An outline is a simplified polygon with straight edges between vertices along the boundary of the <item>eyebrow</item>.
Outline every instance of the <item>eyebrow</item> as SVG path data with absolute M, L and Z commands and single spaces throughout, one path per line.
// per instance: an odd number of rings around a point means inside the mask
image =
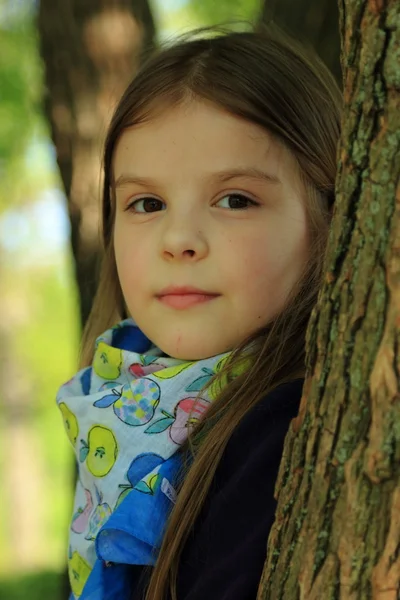
M 216 179 L 219 182 L 226 182 L 235 178 L 247 178 L 261 180 L 273 184 L 280 184 L 281 180 L 277 176 L 255 167 L 239 167 L 237 168 L 231 169 L 212 174 L 212 178 Z M 154 179 L 141 177 L 132 173 L 133 174 L 123 174 L 118 177 L 114 184 L 116 189 L 129 184 L 135 184 L 145 187 L 150 186 L 154 186 Z
M 224 182 L 228 181 L 231 179 L 240 177 L 256 179 L 265 181 L 269 183 L 277 184 L 281 183 L 280 179 L 277 176 L 267 172 L 255 167 L 240 167 L 231 169 L 217 173 L 216 177 L 219 181 Z

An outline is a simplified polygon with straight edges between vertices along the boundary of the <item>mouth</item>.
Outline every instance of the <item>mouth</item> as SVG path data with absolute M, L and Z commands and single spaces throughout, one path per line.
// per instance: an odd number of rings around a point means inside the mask
M 157 299 L 164 304 L 175 309 L 182 310 L 200 304 L 206 303 L 218 297 L 220 294 L 209 292 L 191 287 L 170 287 L 163 290 L 157 295 Z

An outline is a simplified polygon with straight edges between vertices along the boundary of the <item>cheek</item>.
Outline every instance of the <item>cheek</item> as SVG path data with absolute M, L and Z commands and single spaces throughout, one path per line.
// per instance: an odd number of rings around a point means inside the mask
M 275 279 L 276 273 L 280 266 L 276 259 L 276 254 L 271 244 L 267 241 L 265 236 L 260 237 L 242 238 L 240 243 L 234 245 L 234 252 L 231 253 L 230 270 L 232 276 L 248 295 L 253 294 L 256 290 L 261 291 L 270 281 Z
M 267 294 L 270 299 L 275 295 L 277 280 L 277 270 L 278 266 L 271 258 L 268 253 L 262 254 L 262 250 L 260 247 L 260 252 L 255 252 L 251 254 L 243 264 L 244 282 L 243 290 L 250 302 L 255 307 L 258 305 L 264 305 Z
M 146 252 L 140 250 L 141 245 L 136 243 L 131 236 L 124 235 L 121 229 L 116 228 L 114 238 L 114 248 L 117 271 L 121 286 L 125 295 L 129 294 L 132 290 L 135 282 L 141 281 L 143 275 L 146 270 L 146 264 L 145 262 Z
M 242 296 L 255 311 L 274 310 L 280 306 L 297 279 L 304 263 L 305 248 L 300 239 L 298 244 L 289 244 L 280 239 L 276 239 L 272 234 L 268 237 L 264 234 L 244 241 L 240 252 L 235 253 L 235 260 L 231 262 L 234 267 L 231 271 L 232 277 L 236 278 L 236 283 L 239 287 Z

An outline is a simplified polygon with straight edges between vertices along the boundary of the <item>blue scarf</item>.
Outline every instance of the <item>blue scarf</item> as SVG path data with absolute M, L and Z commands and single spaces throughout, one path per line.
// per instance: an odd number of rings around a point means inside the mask
M 68 566 L 73 598 L 84 600 L 103 600 L 104 582 L 110 571 L 107 567 L 110 563 L 148 565 L 155 563 L 168 516 L 176 499 L 176 481 L 181 465 L 178 450 L 187 437 L 191 427 L 199 420 L 220 391 L 217 382 L 210 385 L 205 392 L 198 393 L 224 365 L 230 354 L 224 354 L 197 361 L 184 361 L 163 356 L 129 318 L 97 338 L 92 366 L 82 370 L 59 389 L 57 400 L 69 438 L 77 457 L 79 473 L 70 533 Z M 107 600 L 118 596 L 124 577 L 115 578 L 115 596 L 108 590 Z

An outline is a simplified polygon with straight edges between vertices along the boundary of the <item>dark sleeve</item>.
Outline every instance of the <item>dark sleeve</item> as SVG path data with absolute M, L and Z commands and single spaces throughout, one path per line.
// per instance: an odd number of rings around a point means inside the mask
M 278 387 L 246 415 L 230 439 L 216 473 L 210 493 L 182 554 L 178 577 L 177 600 L 255 600 L 266 554 L 267 539 L 273 522 L 276 505 L 273 495 L 285 438 L 291 419 L 297 416 L 304 380 L 300 379 Z

